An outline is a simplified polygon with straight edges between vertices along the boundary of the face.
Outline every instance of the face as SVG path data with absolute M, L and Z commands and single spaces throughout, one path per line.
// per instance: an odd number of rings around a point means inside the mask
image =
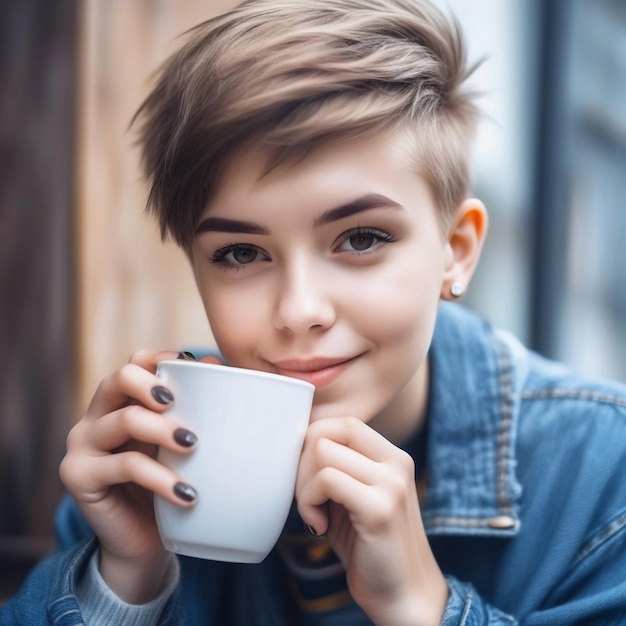
M 316 387 L 312 420 L 336 416 L 356 416 L 389 437 L 397 440 L 418 422 L 426 402 L 427 384 L 426 360 L 445 274 L 453 260 L 451 246 L 443 233 L 429 185 L 410 167 L 407 149 L 400 135 L 386 134 L 372 138 L 325 145 L 298 162 L 283 164 L 266 174 L 267 153 L 247 151 L 231 163 L 216 195 L 201 217 L 191 252 L 196 279 L 209 321 L 220 350 L 230 365 L 287 375 L 311 381 Z

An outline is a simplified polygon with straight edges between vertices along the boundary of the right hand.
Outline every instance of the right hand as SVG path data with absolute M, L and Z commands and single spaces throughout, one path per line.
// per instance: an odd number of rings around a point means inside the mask
M 193 434 L 181 439 L 180 424 L 162 415 L 176 400 L 155 373 L 158 361 L 177 358 L 177 352 L 139 351 L 131 357 L 130 362 L 102 380 L 83 418 L 72 428 L 67 439 L 67 452 L 60 466 L 61 479 L 101 542 L 100 571 L 110 588 L 128 603 L 145 603 L 159 594 L 171 555 L 163 548 L 156 525 L 153 504 L 153 493 L 182 507 L 193 507 L 195 491 L 180 476 L 157 461 L 156 456 L 159 445 L 184 455 L 193 450 Z M 217 362 L 221 361 L 207 358 L 202 360 Z

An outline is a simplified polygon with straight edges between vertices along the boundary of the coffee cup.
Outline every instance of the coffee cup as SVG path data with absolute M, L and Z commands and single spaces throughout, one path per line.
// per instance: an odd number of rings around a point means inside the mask
M 159 362 L 156 374 L 174 394 L 175 401 L 165 414 L 196 434 L 198 440 L 192 453 L 182 454 L 160 447 L 157 460 L 179 473 L 183 481 L 194 487 L 199 495 L 193 507 L 181 507 L 155 495 L 155 513 L 160 536 L 166 549 L 178 554 L 213 560 L 244 563 L 259 563 L 266 557 L 275 545 L 285 524 L 293 499 L 299 460 L 308 425 L 315 387 L 308 382 L 275 374 L 226 366 L 179 360 Z

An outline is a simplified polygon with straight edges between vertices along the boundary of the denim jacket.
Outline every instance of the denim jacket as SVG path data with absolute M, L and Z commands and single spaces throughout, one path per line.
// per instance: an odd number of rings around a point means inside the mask
M 511 334 L 495 329 L 457 304 L 441 304 L 429 357 L 431 373 L 428 419 L 427 468 L 428 488 L 421 512 L 434 554 L 449 583 L 450 596 L 442 621 L 443 626 L 506 625 L 626 625 L 626 386 L 578 377 L 565 367 L 526 350 Z M 285 583 L 280 559 L 276 550 L 260 565 L 232 565 L 180 557 L 181 582 L 162 613 L 159 624 L 275 626 L 306 623 L 286 616 L 284 609 Z M 72 501 L 66 500 L 58 515 L 59 536 L 64 550 L 38 566 L 15 598 L 0 610 L 0 625 L 53 624 L 67 626 L 83 623 L 74 593 L 77 579 L 97 544 Z M 329 626 L 371 624 L 355 604 L 317 616 L 313 623 Z

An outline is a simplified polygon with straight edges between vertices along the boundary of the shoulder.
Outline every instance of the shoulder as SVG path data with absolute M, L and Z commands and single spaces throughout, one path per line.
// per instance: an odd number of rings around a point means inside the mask
M 511 333 L 493 326 L 475 313 L 455 304 L 443 303 L 438 314 L 433 343 L 438 365 L 455 373 L 458 384 L 463 385 L 468 378 L 472 380 L 472 390 L 468 384 L 466 390 L 483 393 L 486 386 L 491 388 L 491 401 L 500 405 L 500 410 L 511 413 L 527 422 L 537 418 L 534 426 L 540 430 L 557 421 L 561 427 L 580 421 L 583 426 L 599 428 L 598 422 L 604 422 L 607 426 L 626 427 L 626 383 L 581 375 L 562 363 L 546 358 L 527 348 Z
M 595 521 L 604 519 L 608 529 L 614 520 L 624 518 L 620 523 L 620 528 L 624 526 L 626 507 L 626 393 L 623 386 L 616 382 L 590 379 L 565 370 L 559 373 L 547 373 L 543 363 L 537 367 L 543 371 L 539 377 L 536 372 L 530 374 L 528 383 L 521 392 L 518 428 L 518 475 L 522 483 L 533 486 L 534 494 L 528 493 L 530 497 L 542 493 L 553 502 L 571 503 L 571 516 L 584 517 L 587 511 L 596 510 Z
M 623 470 L 626 465 L 626 385 L 616 381 L 581 375 L 563 364 L 543 357 L 527 349 L 508 333 L 494 330 L 494 339 L 509 366 L 511 394 L 510 403 L 515 407 L 517 476 L 522 485 L 524 506 L 527 512 L 534 511 L 538 518 L 550 512 L 568 520 L 565 524 L 571 533 L 571 526 L 577 526 L 589 533 L 597 532 L 604 533 L 619 520 L 620 530 L 626 526 L 626 475 Z
M 519 391 L 521 432 L 531 434 L 535 431 L 545 436 L 546 431 L 567 435 L 571 443 L 577 439 L 589 446 L 596 440 L 603 445 L 616 446 L 620 450 L 626 451 L 621 435 L 626 435 L 626 385 L 618 381 L 582 375 L 563 364 L 543 357 L 529 350 L 525 350 L 515 359 L 516 366 L 522 373 Z M 502 337 L 502 332 L 495 335 Z
M 494 329 L 493 338 L 502 356 L 501 361 L 509 364 L 511 404 L 514 408 L 516 428 L 515 453 L 517 478 L 522 488 L 521 508 L 527 531 L 534 531 L 544 537 L 551 535 L 559 538 L 554 540 L 567 553 L 566 545 L 574 551 L 572 563 L 608 562 L 626 541 L 626 439 L 626 385 L 618 381 L 581 375 L 564 364 L 545 358 L 526 348 L 508 333 Z
M 611 415 L 621 421 L 626 417 L 626 385 L 618 381 L 580 375 L 563 365 L 544 358 L 534 353 L 530 353 L 528 375 L 522 393 L 522 399 L 530 405 L 539 405 L 545 410 L 550 410 L 566 419 L 570 412 L 576 410 L 588 415 L 590 411 L 595 415 Z
M 456 304 L 445 303 L 440 307 L 433 340 L 434 374 L 441 384 L 434 384 L 435 398 L 442 396 L 444 400 L 451 396 L 457 399 L 456 405 L 463 406 L 465 424 L 475 415 L 493 412 L 496 425 L 503 432 L 508 429 L 506 439 L 516 463 L 521 466 L 531 463 L 535 466 L 550 464 L 546 471 L 560 471 L 567 464 L 588 462 L 597 467 L 590 473 L 598 475 L 603 471 L 616 473 L 626 465 L 626 385 L 620 382 L 581 375 L 563 364 L 546 358 L 530 350 L 508 331 L 493 326 L 474 313 Z
M 618 381 L 581 375 L 564 364 L 544 357 L 526 348 L 508 332 L 494 328 L 492 332 L 494 350 L 499 356 L 500 379 L 506 383 L 501 386 L 502 402 L 510 404 L 517 415 L 519 442 L 532 446 L 550 443 L 554 451 L 565 446 L 571 453 L 579 447 L 588 450 L 596 447 L 610 449 L 621 455 L 626 454 L 626 448 L 623 444 L 626 436 L 626 385 Z

